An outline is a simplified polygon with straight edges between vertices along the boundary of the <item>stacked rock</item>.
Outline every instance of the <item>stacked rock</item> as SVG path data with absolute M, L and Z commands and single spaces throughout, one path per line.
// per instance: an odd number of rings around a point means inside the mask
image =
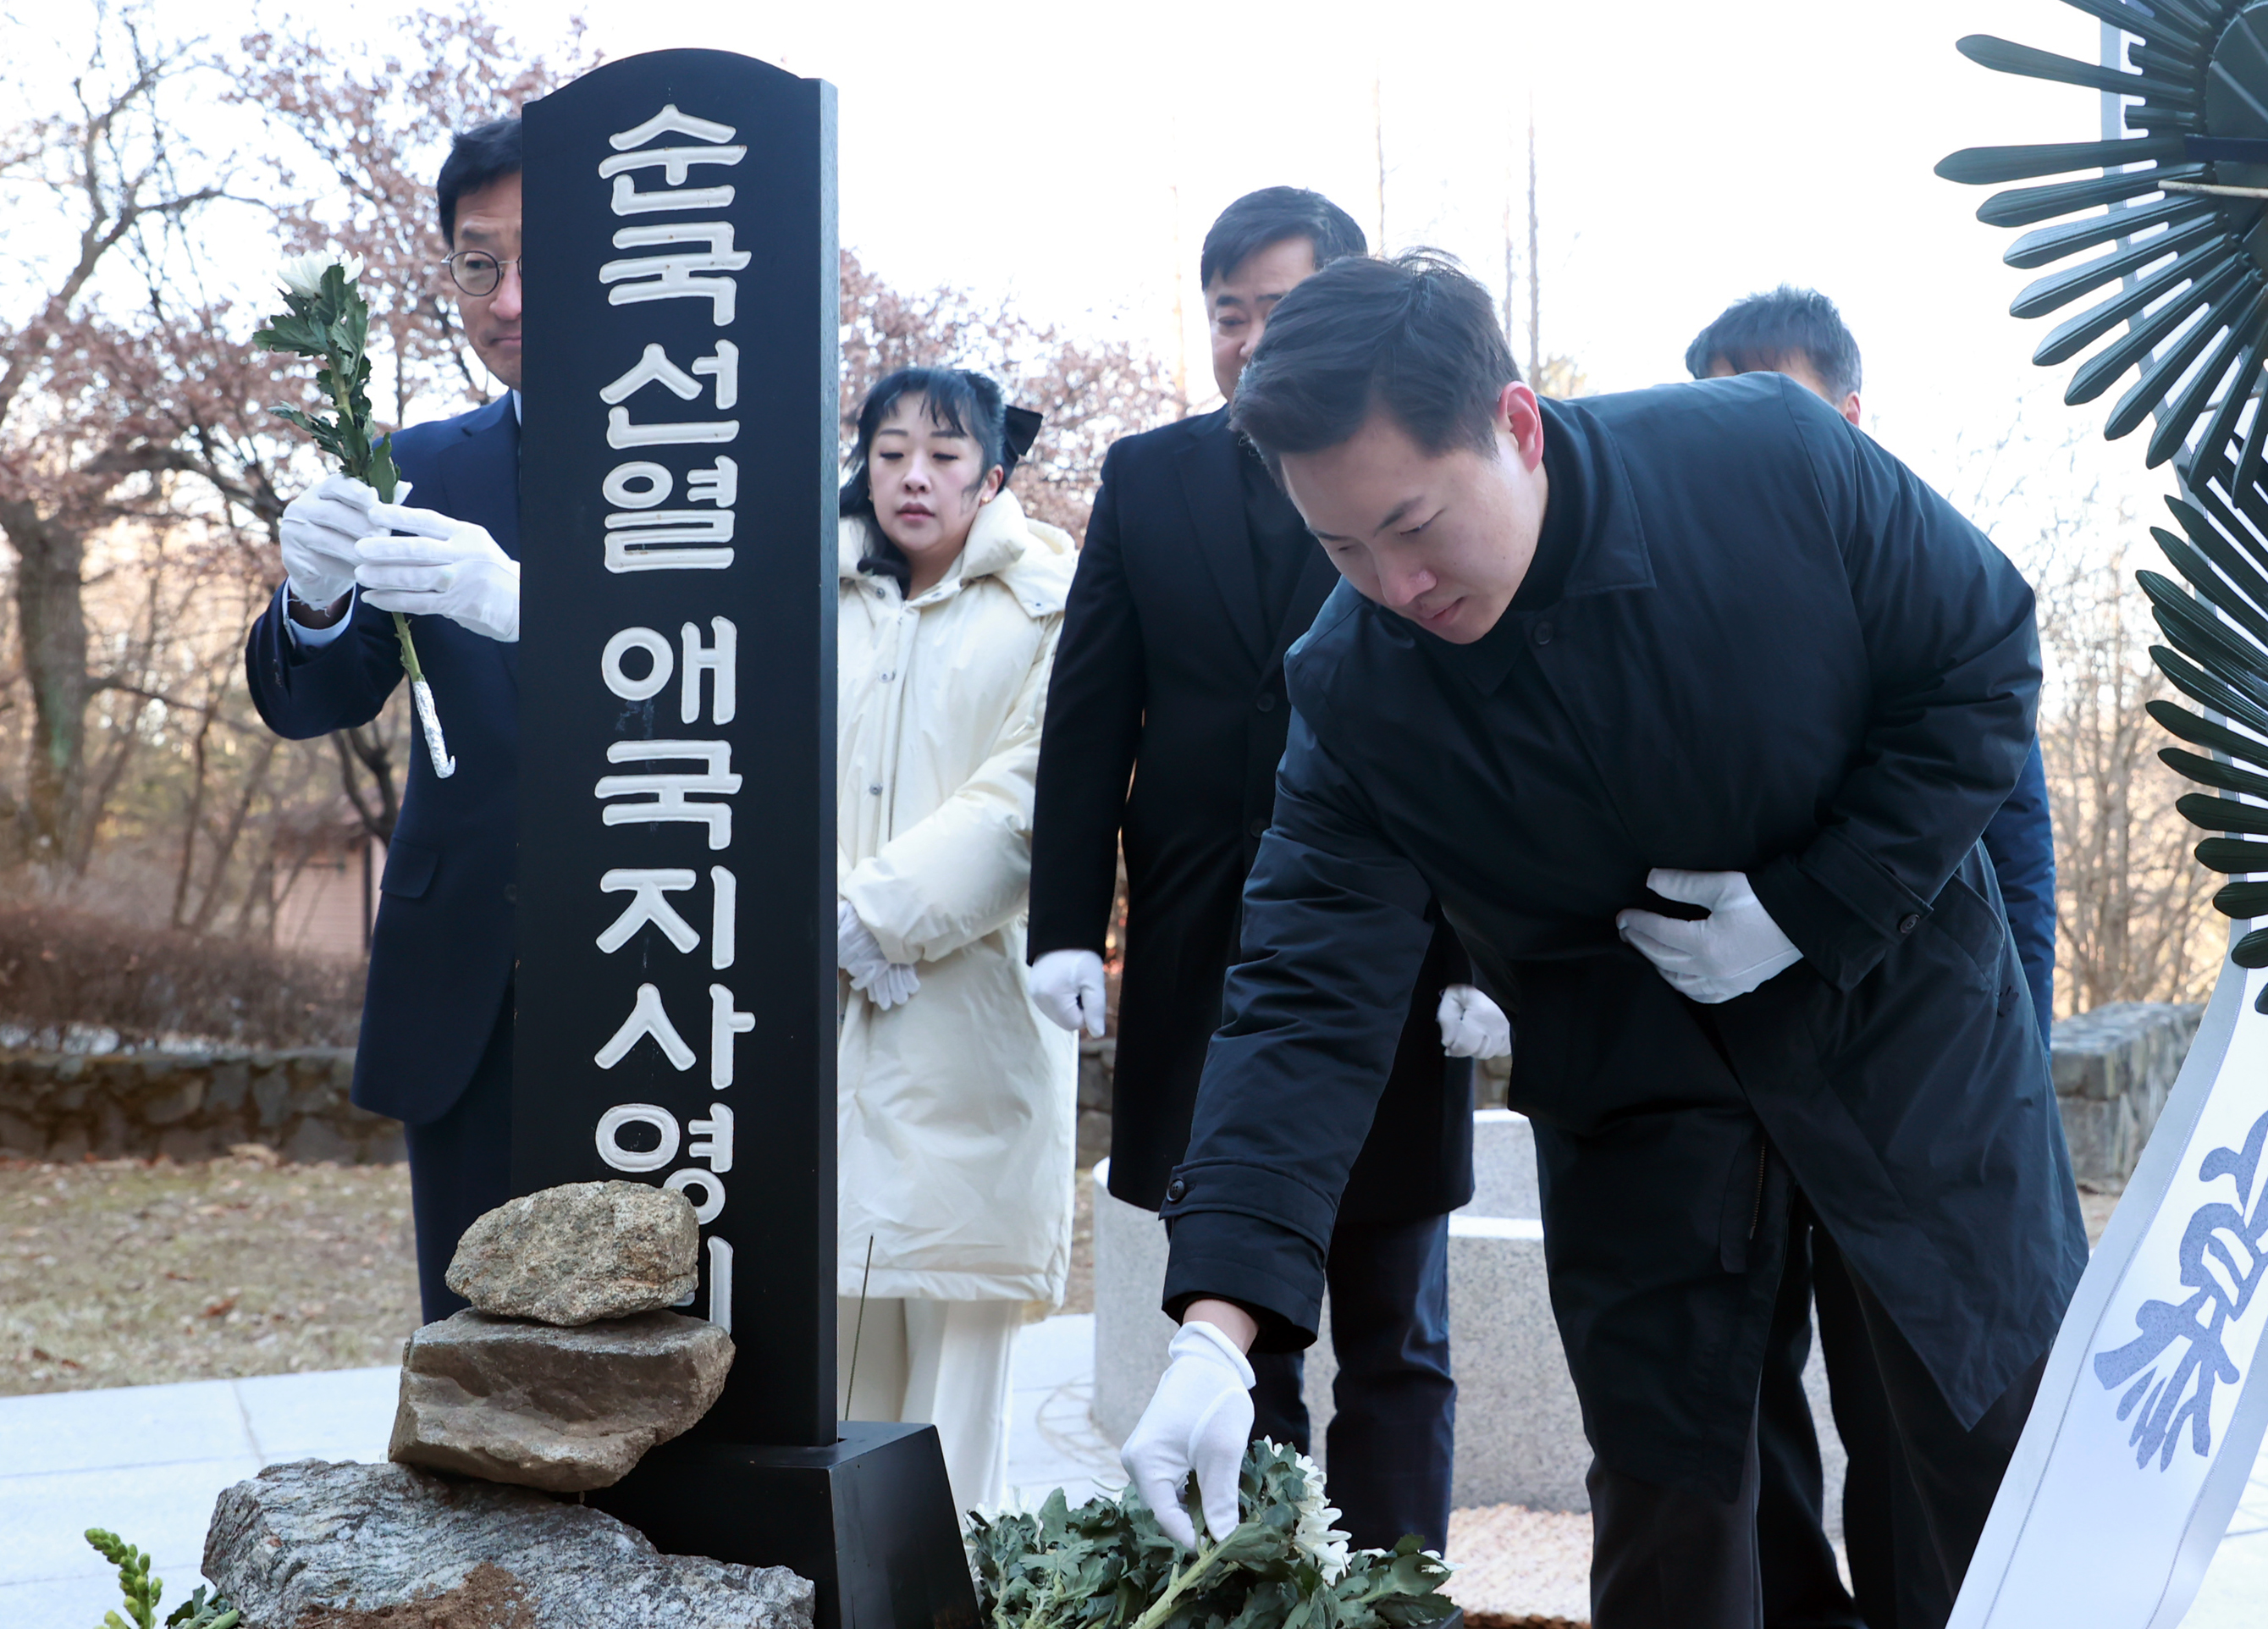
M 482 1216 L 463 1235 L 446 1281 L 473 1307 L 416 1331 L 405 1347 L 399 1406 L 387 1456 L 401 1463 L 563 1493 L 603 1487 L 620 1480 L 650 1448 L 689 1429 L 718 1399 L 733 1357 L 732 1338 L 714 1324 L 667 1310 L 689 1300 L 697 1283 L 698 1227 L 692 1206 L 679 1192 L 623 1181 L 563 1185 L 512 1201 Z

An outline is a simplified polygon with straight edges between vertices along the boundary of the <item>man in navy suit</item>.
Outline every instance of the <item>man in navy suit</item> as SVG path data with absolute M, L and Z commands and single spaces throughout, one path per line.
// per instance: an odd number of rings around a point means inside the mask
M 246 652 L 249 689 L 261 716 L 282 737 L 305 740 L 370 722 L 404 677 L 391 611 L 409 613 L 420 662 L 438 701 L 455 770 L 439 772 L 419 741 L 382 876 L 352 1095 L 357 1105 L 406 1123 L 423 1317 L 432 1322 L 466 1306 L 443 1279 L 463 1228 L 509 1197 L 516 821 L 521 183 L 521 125 L 511 117 L 458 136 L 438 181 L 438 212 L 465 334 L 479 357 L 511 394 L 469 413 L 398 432 L 393 455 L 418 506 L 381 504 L 372 489 L 336 474 L 287 507 L 281 529 L 287 581 L 252 630 Z

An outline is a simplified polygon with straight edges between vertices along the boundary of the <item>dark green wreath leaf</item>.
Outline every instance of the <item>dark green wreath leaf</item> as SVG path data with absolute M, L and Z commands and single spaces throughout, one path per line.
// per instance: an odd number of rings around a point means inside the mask
M 2268 844 L 2227 837 L 2213 837 L 2199 841 L 2194 851 L 2197 859 L 2208 869 L 2223 874 L 2249 875 L 2268 873 Z
M 2239 589 L 2247 579 L 2268 593 L 2268 583 L 2223 544 L 2218 551 L 2228 558 L 2228 575 L 2225 578 L 2204 552 L 2165 528 L 2153 527 L 2150 532 L 2168 560 L 2200 596 L 2258 639 L 2268 643 L 2268 615 Z M 2268 650 L 2255 653 L 2254 667 L 2268 667 Z
M 2254 881 L 2242 881 L 2228 884 L 2215 893 L 2212 902 L 2215 909 L 2228 916 L 2240 919 L 2249 919 L 2268 913 L 2268 882 Z
M 2161 761 L 2187 778 L 2205 785 L 2268 800 L 2268 777 L 2175 748 L 2161 748 L 2159 754 Z
M 2094 401 L 2126 371 L 2153 355 L 2176 330 L 2200 311 L 2206 313 L 2201 321 L 2212 321 L 2210 307 L 2251 272 L 2250 262 L 2225 240 L 2218 247 L 2220 262 L 2216 269 L 2193 277 L 2188 288 L 2177 293 L 2155 310 L 2130 322 L 2128 334 L 2087 361 L 2074 372 L 2063 399 L 2071 406 Z M 2160 291 L 2163 278 L 2143 279 L 2141 289 Z
M 2169 507 L 2198 551 L 2206 557 L 2257 606 L 2268 610 L 2268 560 L 2247 528 L 2209 487 L 2198 489 L 2198 498 L 2209 514 L 2176 498 L 2169 498 Z
M 2249 969 L 2268 967 L 2268 929 L 2255 929 L 2242 936 L 2230 952 L 2231 960 L 2240 966 Z
M 2183 140 L 2170 137 L 2147 141 L 2122 140 L 1970 148 L 1941 159 L 1933 172 L 1943 179 L 1964 184 L 1989 184 L 2071 172 L 2159 160 L 2176 160 L 2184 157 Z
M 2240 761 L 2268 768 L 2268 744 L 2254 740 L 2168 703 L 2155 700 L 2145 704 L 2148 714 L 2176 737 L 2212 750 L 2223 751 Z
M 2202 671 L 2165 646 L 2154 645 L 2148 649 L 2157 666 L 2186 696 L 2239 723 L 2268 736 L 2268 708 Z
M 2120 173 L 2100 178 L 2013 189 L 1993 195 L 1977 208 L 1975 217 L 1984 225 L 2007 227 L 2026 226 L 2062 215 L 2147 196 L 2156 189 L 2159 180 L 2208 181 L 2205 165 L 2160 166 L 2156 170 L 2137 174 Z
M 2267 661 L 2259 647 L 2240 644 L 2227 627 L 2200 608 L 2196 601 L 2161 574 L 2142 570 L 2136 578 L 2151 601 L 2154 616 L 2176 649 L 2207 669 L 2217 678 L 2250 692 Z
M 2230 799 L 2191 792 L 2176 800 L 2176 808 L 2191 823 L 2213 832 L 2268 835 L 2268 807 L 2244 803 Z

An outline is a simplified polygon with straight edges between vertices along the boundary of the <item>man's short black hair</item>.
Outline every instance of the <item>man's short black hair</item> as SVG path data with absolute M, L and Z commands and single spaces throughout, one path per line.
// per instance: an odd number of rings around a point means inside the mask
M 1367 254 L 1367 241 L 1359 225 L 1342 209 L 1317 192 L 1281 185 L 1254 191 L 1233 202 L 1214 222 L 1202 244 L 1199 287 L 1209 287 L 1217 276 L 1226 276 L 1255 254 L 1293 237 L 1305 238 L 1312 246 L 1317 269 L 1341 259 Z
M 1780 370 L 1788 360 L 1800 357 L 1837 401 L 1860 390 L 1862 372 L 1859 348 L 1832 301 L 1817 291 L 1784 284 L 1771 292 L 1752 295 L 1732 305 L 1694 339 L 1684 357 L 1690 376 L 1700 380 L 1720 359 L 1737 372 Z
M 1347 257 L 1300 283 L 1278 303 L 1236 389 L 1231 421 L 1275 466 L 1283 455 L 1318 452 L 1350 439 L 1375 408 L 1388 413 L 1420 446 L 1435 454 L 1462 447 L 1486 453 L 1493 447 L 1497 406 L 1505 386 L 1520 380 L 1489 291 L 1444 254 L 1419 249 L 1389 260 Z
M 437 209 L 441 233 L 453 250 L 456 209 L 460 197 L 478 191 L 502 177 L 519 173 L 523 166 L 522 124 L 519 116 L 511 114 L 454 135 L 450 152 L 440 171 L 437 184 Z

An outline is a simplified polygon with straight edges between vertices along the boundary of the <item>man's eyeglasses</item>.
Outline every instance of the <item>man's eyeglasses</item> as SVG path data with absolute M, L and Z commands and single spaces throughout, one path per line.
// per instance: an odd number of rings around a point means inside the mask
M 518 257 L 504 262 L 484 251 L 459 251 L 445 258 L 443 264 L 447 268 L 453 282 L 465 294 L 477 298 L 492 294 L 500 284 L 504 268 L 508 265 L 517 271 L 521 270 L 521 260 Z

